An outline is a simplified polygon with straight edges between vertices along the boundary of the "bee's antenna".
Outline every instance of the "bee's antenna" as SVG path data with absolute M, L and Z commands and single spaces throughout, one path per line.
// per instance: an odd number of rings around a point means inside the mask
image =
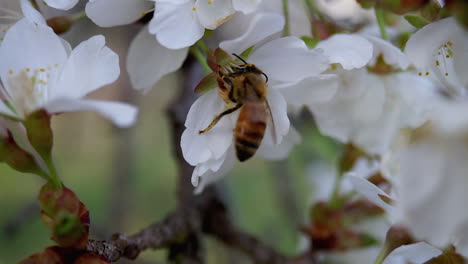
M 265 80 L 267 84 L 268 82 L 268 76 L 263 72 L 260 73 L 267 79 Z
M 233 55 L 240 60 L 246 64 L 248 64 L 245 60 L 238 55 L 234 53 L 231 54 Z

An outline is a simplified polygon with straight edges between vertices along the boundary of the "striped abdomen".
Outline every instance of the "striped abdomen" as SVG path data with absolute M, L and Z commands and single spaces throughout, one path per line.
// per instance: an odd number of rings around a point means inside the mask
M 235 148 L 237 157 L 241 162 L 246 160 L 253 156 L 260 145 L 264 136 L 265 132 L 268 113 L 266 107 L 265 102 L 261 101 L 257 102 L 250 102 L 246 101 L 241 109 L 234 132 Z

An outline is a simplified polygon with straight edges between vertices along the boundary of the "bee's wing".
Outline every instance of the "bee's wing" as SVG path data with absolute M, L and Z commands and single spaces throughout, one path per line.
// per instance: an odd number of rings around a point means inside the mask
M 277 140 L 276 129 L 275 123 L 271 109 L 267 99 L 265 99 L 265 103 L 268 109 L 269 114 L 271 123 L 271 125 L 268 125 L 267 128 L 268 129 L 270 130 L 272 138 L 273 138 L 273 142 L 274 144 L 278 144 Z

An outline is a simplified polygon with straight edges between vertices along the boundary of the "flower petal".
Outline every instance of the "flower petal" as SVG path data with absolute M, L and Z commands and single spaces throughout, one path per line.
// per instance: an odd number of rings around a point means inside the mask
M 117 79 L 120 73 L 119 63 L 119 59 L 118 55 L 106 46 L 104 37 L 101 35 L 92 37 L 88 40 L 81 43 L 73 50 L 67 62 L 63 67 L 62 71 L 52 91 L 51 99 L 63 97 L 70 98 L 80 98 L 97 89 L 113 82 Z
M 232 143 L 234 124 L 238 114 L 234 113 L 224 117 L 209 131 L 199 135 L 198 131 L 205 129 L 209 125 L 216 115 L 222 112 L 225 108 L 225 104 L 219 97 L 217 90 L 211 90 L 197 99 L 190 109 L 185 123 L 186 129 L 182 138 L 181 143 L 182 150 L 184 157 L 190 165 L 196 165 L 211 159 L 219 159 L 227 150 Z
M 288 134 L 290 127 L 290 122 L 287 113 L 287 105 L 286 101 L 280 92 L 272 89 L 269 92 L 267 96 L 268 103 L 270 107 L 271 112 L 271 116 L 274 121 L 274 128 L 270 119 L 262 144 L 278 144 L 282 142 L 284 136 Z M 276 136 L 276 138 L 272 137 Z
M 70 9 L 75 6 L 78 2 L 78 0 L 44 0 L 45 3 L 49 6 L 57 9 L 66 10 Z
M 232 6 L 232 0 L 214 0 L 210 1 L 204 0 L 197 0 L 195 4 L 196 12 L 199 21 L 205 28 L 213 30 L 215 29 L 228 20 L 235 12 Z
M 27 18 L 32 22 L 45 25 L 46 23 L 45 19 L 43 17 L 32 5 L 30 1 L 26 0 L 21 0 L 20 2 L 23 15 Z
M 106 101 L 89 100 L 71 99 L 58 99 L 48 103 L 44 108 L 50 113 L 72 112 L 79 111 L 93 111 L 98 113 L 112 121 L 116 126 L 121 127 L 128 127 L 132 126 L 135 122 L 138 111 L 136 107 L 125 103 Z
M 311 105 L 317 103 L 324 103 L 332 99 L 338 89 L 340 82 L 339 78 L 335 75 L 331 74 L 322 74 L 316 77 L 307 78 L 297 83 L 293 84 L 287 84 L 275 86 L 282 94 L 288 103 L 294 105 L 298 106 L 307 105 Z
M 276 80 L 282 82 L 296 82 L 308 77 L 315 76 L 324 71 L 328 66 L 327 58 L 320 53 L 313 50 L 309 50 L 305 44 L 301 39 L 294 37 L 285 37 L 271 41 L 253 51 L 249 59 L 250 62 L 254 64 L 268 75 L 271 80 Z
M 371 65 L 375 64 L 377 57 L 382 53 L 384 59 L 387 64 L 392 65 L 401 69 L 406 70 L 409 66 L 410 62 L 408 57 L 398 48 L 391 43 L 387 41 L 380 38 L 368 35 L 362 35 L 373 44 L 373 62 L 371 62 Z
M 86 5 L 86 14 L 93 22 L 102 27 L 108 27 L 120 25 L 125 25 L 134 22 L 143 16 L 143 14 L 149 10 L 154 7 L 154 3 L 149 2 L 144 0 L 134 0 L 130 1 L 126 0 L 90 0 Z M 109 10 L 113 10 L 110 13 Z
M 364 38 L 358 35 L 348 34 L 336 34 L 326 40 L 322 41 L 317 45 L 316 49 L 322 49 L 325 55 L 328 56 L 330 63 L 337 63 L 341 64 L 344 69 L 347 70 L 364 67 L 371 60 L 373 52 L 373 47 L 371 43 Z
M 367 199 L 383 209 L 390 215 L 392 215 L 394 209 L 393 206 L 385 202 L 381 197 L 384 197 L 388 199 L 392 199 L 391 197 L 375 185 L 364 178 L 360 177 L 354 172 L 350 172 L 345 175 L 346 178 L 349 179 L 354 189 L 362 195 Z
M 425 263 L 431 259 L 440 255 L 442 252 L 441 250 L 428 244 L 424 242 L 420 242 L 414 244 L 404 245 L 397 248 L 390 253 L 384 261 L 383 264 L 391 264 L 408 263 L 421 264 Z
M 229 148 L 225 155 L 226 156 L 221 157 L 217 162 L 221 162 L 221 165 L 217 171 L 213 171 L 209 170 L 202 174 L 199 173 L 198 165 L 194 170 L 192 176 L 192 184 L 196 187 L 195 192 L 197 194 L 201 193 L 206 186 L 219 180 L 229 171 L 232 169 L 236 161 L 233 148 Z
M 133 40 L 129 48 L 127 59 L 127 70 L 133 87 L 138 90 L 145 92 L 149 91 L 161 78 L 167 74 L 175 71 L 180 68 L 188 53 L 188 48 L 176 50 L 169 49 L 159 44 L 148 31 L 148 27 L 144 27 Z
M 0 48 L 0 76 L 3 82 L 5 90 L 9 93 L 9 85 L 8 83 L 9 75 L 15 75 L 29 68 L 32 71 L 36 71 L 42 68 L 46 68 L 51 67 L 56 64 L 64 64 L 67 59 L 67 52 L 60 38 L 50 28 L 45 25 L 39 24 L 35 24 L 26 18 L 23 18 L 13 26 L 8 31 Z
M 232 0 L 232 3 L 233 7 L 236 11 L 240 11 L 246 14 L 249 13 L 253 12 L 257 8 L 261 1 L 262 0 Z
M 165 2 L 157 2 L 157 8 L 155 11 L 154 16 L 149 25 L 149 32 L 156 35 L 157 40 L 164 46 L 170 49 L 179 49 L 188 47 L 192 45 L 202 37 L 204 33 L 204 28 L 200 23 L 195 12 L 197 12 L 191 9 L 194 8 L 192 1 L 188 1 L 187 3 L 180 4 L 176 4 Z
M 283 138 L 280 144 L 268 144 L 263 142 L 255 154 L 265 159 L 272 160 L 279 160 L 287 158 L 288 155 L 294 146 L 300 143 L 301 139 L 300 135 L 295 128 L 291 126 L 287 134 Z
M 452 16 L 429 24 L 425 26 L 412 35 L 406 44 L 405 52 L 417 68 L 426 68 L 433 65 L 433 53 L 439 49 L 439 47 L 443 45 L 447 42 L 465 36 L 465 32 L 458 24 Z
M 236 38 L 231 40 L 223 41 L 219 44 L 220 48 L 224 49 L 230 53 L 234 53 L 239 54 L 250 47 L 257 44 L 261 41 L 270 36 L 281 31 L 284 26 L 285 22 L 283 16 L 275 13 L 260 13 L 253 17 L 253 18 L 247 29 L 242 35 Z

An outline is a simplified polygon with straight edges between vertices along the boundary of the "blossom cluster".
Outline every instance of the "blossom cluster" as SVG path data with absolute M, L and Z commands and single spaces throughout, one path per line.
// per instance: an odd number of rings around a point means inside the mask
M 468 214 L 464 206 L 468 200 L 466 189 L 468 185 L 467 167 L 468 105 L 468 33 L 459 14 L 452 10 L 457 1 L 405 1 L 389 8 L 382 2 L 371 3 L 377 17 L 368 14 L 371 22 L 365 27 L 349 29 L 341 26 L 309 1 L 306 9 L 300 1 L 289 1 L 287 10 L 279 1 L 262 0 L 90 0 L 80 15 L 62 17 L 68 28 L 85 16 L 101 28 L 142 23 L 126 55 L 126 69 L 134 89 L 148 93 L 161 78 L 180 69 L 189 55 L 195 58 L 206 71 L 206 77 L 193 90 L 200 94 L 189 110 L 180 144 L 185 161 L 194 167 L 192 181 L 196 193 L 202 192 L 205 187 L 218 181 L 240 162 L 244 162 L 251 157 L 272 160 L 285 159 L 302 139 L 301 131 L 293 126 L 291 119 L 303 111 L 311 113 L 315 124 L 320 133 L 359 151 L 358 157 L 344 169 L 331 173 L 337 175 L 335 186 L 343 186 L 320 197 L 323 201 L 353 194 L 353 198 L 365 198 L 385 211 L 384 220 L 388 225 L 404 227 L 411 235 L 413 242 L 386 253 L 379 263 L 422 263 L 444 255 L 452 246 L 458 255 L 468 258 Z M 79 0 L 46 0 L 38 5 L 36 1 L 20 0 L 20 9 L 0 6 L 0 115 L 1 159 L 17 170 L 35 173 L 60 186 L 51 158 L 52 140 L 50 122 L 51 116 L 74 111 L 95 111 L 120 127 L 131 127 L 137 119 L 137 107 L 125 103 L 95 100 L 87 98 L 90 93 L 117 80 L 121 73 L 118 55 L 108 47 L 102 35 L 94 36 L 73 47 L 58 34 L 55 18 L 46 19 L 40 11 L 49 7 L 69 11 Z M 386 24 L 382 12 L 401 14 L 415 11 L 398 25 Z M 428 17 L 426 3 L 439 12 Z M 377 183 L 370 178 L 379 174 L 382 179 Z M 21 163 L 10 155 L 22 155 Z

